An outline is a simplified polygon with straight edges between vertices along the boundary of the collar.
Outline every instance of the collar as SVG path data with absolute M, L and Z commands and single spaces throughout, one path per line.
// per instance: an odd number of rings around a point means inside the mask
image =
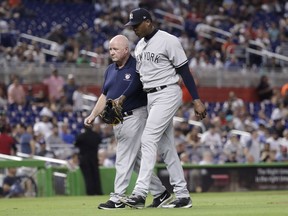
M 131 62 L 132 57 L 133 58 L 131 54 L 130 54 L 128 59 L 127 60 L 125 64 L 121 69 L 123 69 L 130 66 Z M 114 64 L 116 69 L 119 70 L 119 68 L 117 64 L 115 62 Z
M 144 39 L 146 42 L 152 38 L 158 31 L 158 29 L 154 29 L 150 34 L 144 37 Z

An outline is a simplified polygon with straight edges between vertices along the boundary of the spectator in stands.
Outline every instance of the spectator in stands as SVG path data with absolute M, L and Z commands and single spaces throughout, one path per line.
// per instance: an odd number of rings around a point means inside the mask
M 217 156 L 221 151 L 223 146 L 221 138 L 221 135 L 219 131 L 219 128 L 212 124 L 211 124 L 210 128 L 202 134 L 200 141 L 202 145 L 203 145 L 206 150 L 210 150 L 213 151 L 214 156 Z
M 67 63 L 75 63 L 79 55 L 79 48 L 77 43 L 75 39 L 76 38 L 71 37 L 70 36 L 64 44 L 63 51 L 63 61 Z
M 35 143 L 33 140 L 33 135 L 34 137 L 33 131 L 33 127 L 28 125 L 20 124 L 20 128 L 21 132 L 19 143 L 20 147 L 19 151 L 22 153 L 23 153 L 27 154 L 31 156 L 35 155 L 36 151 L 36 148 Z
M 78 86 L 78 88 L 74 91 L 72 96 L 73 106 L 73 111 L 75 112 L 79 111 L 83 111 L 84 110 L 84 106 L 85 102 L 84 104 L 85 99 L 83 97 L 86 92 L 85 89 L 87 87 L 83 86 Z
M 33 49 L 32 54 L 33 58 L 33 62 L 37 65 L 41 66 L 45 64 L 46 62 L 45 54 L 43 53 L 41 48 L 39 44 L 34 42 L 33 45 Z
M 76 89 L 77 91 L 78 86 L 75 81 L 74 75 L 73 74 L 69 74 L 67 78 L 67 81 L 64 85 L 63 89 L 64 95 L 66 99 L 66 102 L 72 106 L 73 106 L 73 94 Z
M 275 104 L 275 106 L 272 111 L 271 115 L 270 119 L 271 117 L 271 120 L 275 121 L 280 120 L 280 121 L 285 118 L 285 116 L 287 113 L 286 108 L 285 110 L 284 104 L 283 102 L 279 102 Z M 280 137 L 282 134 L 281 132 L 281 134 Z
M 269 81 L 268 77 L 266 75 L 262 75 L 260 79 L 260 81 L 257 87 L 256 86 L 256 91 L 259 99 L 260 101 L 261 102 L 265 100 L 270 100 L 273 94 L 273 89 L 270 84 Z
M 75 35 L 76 42 L 78 43 L 78 46 L 80 50 L 83 49 L 88 51 L 92 50 L 92 42 L 93 42 L 91 33 L 89 31 L 88 25 L 85 23 L 82 24 L 82 25 L 78 27 L 78 30 L 76 34 Z
M 75 136 L 71 133 L 71 131 L 69 127 L 69 124 L 66 122 L 64 122 L 60 124 L 60 130 L 59 134 L 62 140 L 67 144 L 74 144 L 75 140 Z
M 232 72 L 239 72 L 243 67 L 243 63 L 241 62 L 240 61 L 236 55 L 232 54 L 232 55 L 228 57 L 224 63 L 224 69 L 225 69 Z
M 4 177 L 3 182 L 2 189 L 3 187 L 3 196 L 8 197 L 23 197 L 25 192 L 23 188 L 20 183 L 20 178 L 21 177 L 17 176 L 17 168 L 13 167 L 9 167 L 11 168 L 7 168 L 7 175 Z
M 12 82 L 13 83 L 8 86 L 7 95 L 8 93 L 8 103 L 11 105 L 25 105 L 25 100 L 26 96 L 25 91 L 22 85 L 21 83 L 20 85 L 20 81 L 18 76 L 15 76 Z
M 281 88 L 281 94 L 283 98 L 287 97 L 288 95 L 288 82 L 284 84 Z
M 74 171 L 72 170 L 77 170 L 79 167 L 79 160 L 78 153 L 74 152 L 76 153 L 74 153 L 68 158 L 67 163 L 68 169 Z
M 270 136 L 266 138 L 266 143 L 269 144 L 270 148 L 270 152 L 271 151 L 279 152 L 280 148 L 280 138 L 276 130 L 274 129 L 276 128 L 271 128 L 270 131 Z
M 29 85 L 27 89 L 26 98 L 25 97 L 26 104 L 24 104 L 28 107 L 32 105 L 34 101 L 34 99 L 33 86 L 31 85 Z
M 60 144 L 64 144 L 65 143 L 63 139 L 61 137 L 59 133 L 59 129 L 57 124 L 54 124 L 52 129 L 52 133 L 51 135 L 47 137 L 47 140 L 48 146 Z
M 7 129 L 5 126 L 6 125 L 0 125 L 0 152 L 1 154 L 14 155 L 16 154 L 16 150 L 17 150 L 16 146 L 16 142 L 14 138 L 8 134 Z
M 107 147 L 111 141 L 112 141 L 114 137 L 113 128 L 111 125 L 105 124 L 101 124 L 101 136 L 102 138 L 100 148 L 107 148 Z
M 183 132 L 179 126 L 176 126 L 174 129 L 175 144 L 178 155 L 180 158 L 181 153 L 186 152 L 186 149 L 187 143 L 185 135 L 184 136 Z
M 53 114 L 49 108 L 45 107 L 40 111 L 40 121 L 36 122 L 33 127 L 33 132 L 34 130 L 35 135 L 42 134 L 43 134 L 45 140 L 46 142 L 48 138 L 52 133 L 52 131 L 53 125 L 51 121 L 53 116 Z M 48 148 L 50 147 L 49 145 Z
M 275 57 L 271 57 L 271 59 L 270 57 L 264 65 L 263 65 L 269 74 L 270 73 L 278 73 L 282 72 L 282 67 L 279 61 L 279 59 L 278 61 Z
M 243 157 L 243 148 L 240 142 L 239 136 L 235 134 L 230 133 L 228 136 L 228 139 L 224 145 L 223 152 L 226 156 L 227 158 L 226 163 L 227 161 L 228 160 L 230 162 L 237 162 L 242 163 L 244 162 Z M 230 161 L 229 160 L 233 159 L 234 160 Z M 232 155 L 233 157 L 230 156 Z
M 63 44 L 67 40 L 67 36 L 64 30 L 64 26 L 59 24 L 56 25 L 52 27 L 50 32 L 46 35 L 46 39 L 49 40 L 53 41 L 54 42 Z
M 52 102 L 59 102 L 60 99 L 63 95 L 63 87 L 65 83 L 65 81 L 63 77 L 59 75 L 58 76 L 58 71 L 55 67 L 54 70 L 53 68 L 51 74 L 48 78 L 44 79 L 43 83 L 48 86 L 49 101 Z
M 11 15 L 10 10 L 9 2 L 7 1 L 1 1 L 0 10 L 0 17 L 6 18 L 10 18 Z
M 283 147 L 288 147 L 288 128 L 286 128 L 283 132 L 283 136 L 280 141 L 280 145 L 285 146 Z
M 253 129 L 250 131 L 251 135 L 248 139 L 242 139 L 241 145 L 244 147 L 244 153 L 246 162 L 255 163 L 261 162 L 260 161 L 260 154 L 262 146 L 261 140 L 259 135 L 259 131 L 257 129 Z M 243 137 L 242 135 L 241 139 Z
M 227 99 L 224 103 L 223 105 L 223 109 L 226 113 L 226 115 L 233 114 L 234 111 L 240 109 L 242 111 L 245 107 L 244 108 L 244 103 L 242 99 L 238 97 L 237 96 L 234 91 L 230 91 Z
M 0 108 L 6 107 L 8 103 L 7 96 L 5 92 L 5 90 L 4 86 L 0 85 Z
M 9 116 L 8 118 L 7 113 L 5 109 L 0 108 L 0 128 L 1 130 L 5 130 L 8 133 L 12 132 L 11 131 L 11 126 L 9 120 Z
M 191 130 L 186 136 L 186 139 L 188 144 L 187 148 L 187 152 L 189 152 L 191 160 L 191 163 L 196 164 L 197 164 L 200 162 L 202 155 L 203 151 L 203 147 L 201 146 L 199 132 L 200 134 L 201 129 L 198 126 L 194 126 Z
M 107 149 L 103 148 L 100 148 L 98 152 L 98 156 L 99 166 L 108 167 L 115 167 L 115 165 L 113 161 L 108 157 L 108 154 Z
M 75 143 L 75 147 L 79 148 L 79 162 L 80 168 L 83 174 L 85 182 L 86 190 L 87 195 L 101 195 L 102 193 L 101 185 L 99 168 L 98 161 L 98 149 L 101 142 L 101 136 L 91 128 L 85 128 L 85 132 L 77 136 Z
M 55 152 L 49 148 L 47 147 L 46 142 L 43 135 L 39 133 L 40 134 L 36 134 L 34 139 L 35 139 L 36 144 L 38 147 L 38 149 L 36 155 L 44 157 L 53 158 L 57 158 Z M 49 162 L 48 164 L 50 164 Z
M 280 150 L 276 155 L 276 160 L 279 162 L 288 162 L 288 147 L 280 145 L 282 146 L 280 146 Z

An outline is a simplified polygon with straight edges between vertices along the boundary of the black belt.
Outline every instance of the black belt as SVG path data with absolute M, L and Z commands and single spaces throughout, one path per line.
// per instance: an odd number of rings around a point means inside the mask
M 163 86 L 152 88 L 145 89 L 143 90 L 147 93 L 153 93 L 161 90 L 167 87 L 167 85 L 163 85 Z
M 123 117 L 125 117 L 133 115 L 133 111 L 127 111 L 122 113 Z

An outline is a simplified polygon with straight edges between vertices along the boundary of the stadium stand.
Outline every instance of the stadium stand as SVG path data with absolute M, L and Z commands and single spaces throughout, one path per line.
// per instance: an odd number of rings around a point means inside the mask
M 91 102 L 85 109 L 76 112 L 66 105 L 65 97 L 54 103 L 47 103 L 48 91 L 42 80 L 50 75 L 51 69 L 56 67 L 65 80 L 71 71 L 81 88 L 80 94 L 95 101 L 99 93 L 103 76 L 103 69 L 108 63 L 107 41 L 114 35 L 121 33 L 127 35 L 131 41 L 132 49 L 137 40 L 129 30 L 122 28 L 128 16 L 128 11 L 139 4 L 152 10 L 160 28 L 172 33 L 179 37 L 189 57 L 191 69 L 198 82 L 200 93 L 205 98 L 208 114 L 207 119 L 202 123 L 200 137 L 214 125 L 217 129 L 222 141 L 220 149 L 233 145 L 233 141 L 241 145 L 238 163 L 246 163 L 253 160 L 248 153 L 252 143 L 260 146 L 259 155 L 263 149 L 266 142 L 277 146 L 277 161 L 288 160 L 281 156 L 283 146 L 288 146 L 287 135 L 288 126 L 287 95 L 280 96 L 276 93 L 287 81 L 287 64 L 288 60 L 287 49 L 288 33 L 287 35 L 288 4 L 283 1 L 255 1 L 251 2 L 243 0 L 191 1 L 120 1 L 111 1 L 111 5 L 104 1 L 68 1 L 22 0 L 20 5 L 12 6 L 9 1 L 2 0 L 0 7 L 0 50 L 1 84 L 6 93 L 13 74 L 18 74 L 26 92 L 32 87 L 33 96 L 41 100 L 25 105 L 5 104 L 6 95 L 2 96 L 1 110 L 4 110 L 7 122 L 12 128 L 11 134 L 15 135 L 16 126 L 20 123 L 33 125 L 40 120 L 40 112 L 44 106 L 52 110 L 54 124 L 68 123 L 70 134 L 76 136 L 83 130 L 83 120 L 91 106 Z M 175 125 L 186 123 L 188 130 L 181 131 L 185 137 L 194 127 L 198 127 L 191 108 L 191 99 L 187 99 L 175 119 Z M 262 74 L 267 74 L 273 88 L 273 95 L 267 100 L 260 102 L 255 92 L 255 88 Z M 223 106 L 231 90 L 235 90 L 236 95 L 245 102 L 240 110 L 224 110 Z M 99 126 L 103 134 L 103 148 L 109 148 L 109 142 L 114 139 L 110 128 L 100 122 Z M 229 155 L 221 151 L 214 154 L 214 163 L 225 163 Z M 190 162 L 199 164 L 202 154 L 197 161 L 193 161 L 192 144 L 185 138 Z M 258 131 L 258 140 L 252 140 L 251 134 L 254 130 Z M 237 140 L 229 140 L 233 134 L 237 134 Z M 207 145 L 200 138 L 197 145 Z M 244 136 L 242 132 L 249 132 L 248 138 Z M 210 143 L 208 148 L 212 151 L 214 147 Z M 273 137 L 275 130 L 278 136 Z M 111 153 L 110 158 L 116 157 Z M 118 7 L 122 7 L 120 13 Z

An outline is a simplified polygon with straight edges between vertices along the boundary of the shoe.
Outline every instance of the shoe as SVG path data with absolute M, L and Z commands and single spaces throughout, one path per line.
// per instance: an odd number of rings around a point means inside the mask
M 137 195 L 135 195 L 133 194 L 128 197 L 119 198 L 121 202 L 128 206 L 133 208 L 140 209 L 144 208 L 145 204 L 145 198 L 141 197 L 143 196 Z
M 99 204 L 98 209 L 109 210 L 124 209 L 125 207 L 126 206 L 122 203 L 121 202 L 117 203 L 110 200 L 109 200 L 105 203 L 103 203 Z
M 166 205 L 161 206 L 164 208 L 191 208 L 192 206 L 192 201 L 190 197 L 186 197 L 188 198 L 179 198 Z
M 167 191 L 164 191 L 161 195 L 156 198 L 154 198 L 152 204 L 150 204 L 150 205 L 146 207 L 149 208 L 160 208 L 164 205 L 172 201 L 173 198 L 171 194 L 166 190 Z

